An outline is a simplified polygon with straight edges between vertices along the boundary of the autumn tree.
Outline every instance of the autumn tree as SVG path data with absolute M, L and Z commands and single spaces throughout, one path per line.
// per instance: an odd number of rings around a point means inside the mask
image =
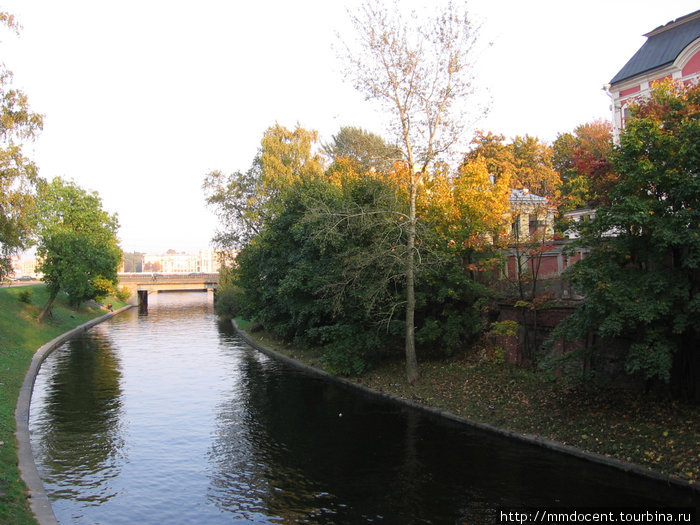
M 276 123 L 265 132 L 261 141 L 261 148 L 260 161 L 262 173 L 262 187 L 268 195 L 277 194 L 297 183 L 308 178 L 320 175 L 323 171 L 323 159 L 317 150 L 318 138 L 318 132 L 311 130 L 306 130 L 298 125 L 291 131 Z
M 463 169 L 468 166 L 471 173 L 477 174 L 486 168 L 492 188 L 481 197 L 482 188 L 475 194 L 471 214 L 478 213 L 479 207 L 491 217 L 492 224 L 499 226 L 492 239 L 508 253 L 501 292 L 518 308 L 521 318 L 521 328 L 524 339 L 524 356 L 530 364 L 534 364 L 539 343 L 537 336 L 537 322 L 538 310 L 547 305 L 546 295 L 541 290 L 541 270 L 544 254 L 552 248 L 554 209 L 560 195 L 561 180 L 553 162 L 553 148 L 533 136 L 516 137 L 507 143 L 504 136 L 491 133 L 478 132 L 472 143 L 472 149 L 466 154 Z
M 25 248 L 31 237 L 32 230 L 31 221 L 35 186 L 37 179 L 37 169 L 33 162 L 26 158 L 22 150 L 24 142 L 33 138 L 43 125 L 43 117 L 31 111 L 25 93 L 12 87 L 12 74 L 4 65 L 0 63 L 0 281 L 11 271 L 10 256 Z M 13 32 L 18 33 L 20 28 L 12 15 L 5 12 L 0 12 L 0 23 Z
M 471 142 L 472 146 L 469 152 L 465 155 L 464 162 L 465 164 L 480 158 L 484 159 L 488 173 L 493 177 L 495 182 L 502 177 L 507 177 L 508 184 L 511 184 L 511 179 L 515 170 L 515 162 L 512 148 L 505 141 L 505 135 L 497 134 L 490 132 L 477 131 Z
M 538 138 L 527 135 L 523 137 L 515 137 L 510 146 L 513 154 L 514 172 L 513 188 L 524 188 L 537 195 L 548 198 L 552 201 L 557 201 L 560 195 L 561 178 L 553 166 L 552 161 L 553 150 L 551 146 L 542 142 Z
M 577 126 L 572 133 L 559 134 L 553 145 L 553 166 L 560 175 L 562 182 L 562 209 L 566 210 L 587 207 L 596 207 L 607 202 L 609 193 L 617 179 L 609 159 L 612 153 L 612 127 L 610 122 L 599 120 Z
M 534 137 L 527 135 L 523 137 L 517 136 L 509 142 L 501 135 L 489 132 L 477 131 L 470 150 L 465 156 L 465 162 L 471 161 L 479 157 L 484 158 L 489 173 L 496 182 L 502 176 L 507 177 L 512 188 L 519 189 L 526 189 L 534 194 L 554 200 L 560 195 L 561 179 L 553 163 L 553 150 L 551 146 Z
M 626 371 L 670 382 L 681 397 L 700 401 L 700 224 L 700 87 L 665 82 L 653 88 L 649 97 L 631 108 L 633 117 L 629 120 L 612 157 L 613 168 L 619 179 L 611 188 L 608 203 L 600 207 L 593 221 L 581 224 L 581 238 L 577 244 L 592 249 L 591 255 L 571 267 L 567 275 L 585 297 L 583 304 L 558 329 L 558 335 L 586 339 L 590 333 L 596 336 L 586 350 L 593 356 L 600 356 L 610 338 L 624 338 L 631 342 L 626 358 Z
M 348 46 L 344 56 L 347 75 L 356 87 L 367 99 L 378 102 L 391 118 L 390 129 L 402 151 L 408 199 L 404 279 L 406 292 L 405 323 L 405 348 L 407 377 L 410 384 L 419 378 L 415 344 L 415 280 L 419 249 L 416 241 L 418 228 L 417 201 L 421 186 L 433 163 L 448 152 L 461 136 L 463 129 L 469 122 L 465 115 L 466 101 L 473 92 L 473 71 L 472 64 L 477 32 L 465 10 L 450 2 L 443 11 L 433 16 L 419 16 L 413 12 L 408 18 L 397 1 L 389 7 L 375 0 L 362 5 L 357 13 L 348 12 L 356 35 L 356 49 Z
M 511 178 L 510 170 L 501 171 L 500 175 L 495 177 L 489 169 L 489 163 L 487 159 L 481 156 L 467 158 L 461 166 L 453 181 L 453 200 L 455 208 L 455 212 L 450 222 L 468 228 L 468 235 L 462 242 L 473 244 L 486 242 L 492 246 L 495 242 L 507 232 Z
M 232 285 L 238 287 L 242 295 L 241 312 L 265 325 L 270 331 L 287 340 L 325 347 L 325 366 L 338 373 L 347 374 L 362 371 L 368 361 L 368 353 L 389 347 L 386 326 L 383 321 L 396 303 L 397 256 L 390 251 L 396 244 L 386 242 L 389 229 L 401 238 L 402 214 L 387 213 L 401 201 L 388 173 L 374 170 L 363 170 L 361 160 L 372 157 L 378 167 L 392 165 L 384 156 L 393 150 L 376 136 L 369 137 L 366 133 L 341 133 L 343 144 L 329 169 L 324 174 L 314 150 L 316 135 L 297 128 L 294 136 L 271 127 L 261 141 L 259 191 L 267 200 L 264 218 L 255 234 L 237 256 Z M 360 338 L 356 328 L 361 325 L 368 328 Z
M 266 193 L 262 166 L 257 186 L 266 200 L 257 230 L 242 247 L 220 290 L 226 304 L 219 303 L 222 315 L 240 315 L 263 324 L 268 331 L 295 344 L 323 348 L 323 365 L 338 374 L 358 374 L 383 354 L 394 353 L 403 338 L 404 324 L 397 314 L 405 303 L 405 272 L 408 198 L 406 163 L 392 158 L 376 158 L 376 151 L 393 156 L 394 148 L 375 148 L 375 167 L 365 171 L 357 160 L 365 154 L 363 148 L 352 148 L 352 154 L 338 156 L 324 173 L 310 171 L 287 184 L 278 185 L 276 193 Z M 424 348 L 437 349 L 443 355 L 465 346 L 482 328 L 481 301 L 487 291 L 463 269 L 466 255 L 478 247 L 470 241 L 495 222 L 493 215 L 502 215 L 503 202 L 485 195 L 494 190 L 504 197 L 505 179 L 493 188 L 485 170 L 472 174 L 466 168 L 460 179 L 460 189 L 456 191 L 447 165 L 439 164 L 425 177 L 415 206 L 422 219 L 416 226 L 421 245 L 422 270 L 416 278 L 416 342 Z M 258 157 L 267 154 L 267 166 L 279 166 L 272 156 L 286 157 L 281 141 L 265 142 Z M 245 216 L 245 201 L 228 201 L 228 187 L 216 197 L 232 209 L 238 205 Z M 300 173 L 304 161 L 290 171 Z M 478 193 L 483 192 L 480 208 Z M 350 161 L 340 168 L 343 159 Z
M 68 295 L 70 302 L 76 309 L 83 301 L 106 295 L 117 283 L 117 270 L 123 256 L 117 240 L 118 221 L 116 216 L 103 210 L 101 198 L 94 192 L 88 192 L 77 185 L 57 177 L 50 182 L 42 182 L 39 187 L 38 204 L 38 242 L 37 255 L 41 262 L 38 269 L 44 274 L 43 279 L 49 291 L 49 298 L 38 319 L 40 322 L 50 312 L 52 304 L 61 290 Z
M 323 159 L 315 149 L 318 142 L 318 132 L 303 129 L 298 125 L 291 131 L 276 123 L 266 130 L 261 141 L 261 147 L 252 163 L 251 167 L 245 172 L 239 171 L 229 174 L 216 170 L 206 175 L 203 185 L 207 204 L 212 208 L 218 216 L 222 229 L 217 232 L 213 240 L 217 245 L 225 250 L 235 250 L 247 245 L 254 236 L 262 232 L 265 222 L 274 216 L 275 198 L 288 188 L 297 182 L 311 176 L 316 176 L 323 172 Z

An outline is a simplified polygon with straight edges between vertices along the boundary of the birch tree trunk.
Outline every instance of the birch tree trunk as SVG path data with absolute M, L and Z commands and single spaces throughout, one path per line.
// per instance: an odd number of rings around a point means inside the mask
M 406 182 L 410 197 L 408 215 L 405 269 L 406 307 L 405 347 L 407 379 L 412 384 L 418 380 L 418 370 L 415 340 L 415 292 L 417 269 L 419 264 L 417 235 L 418 227 L 417 198 L 422 179 L 437 160 L 442 160 L 461 138 L 463 129 L 474 121 L 466 115 L 467 107 L 471 113 L 476 106 L 466 104 L 466 99 L 474 93 L 472 82 L 474 74 L 472 63 L 478 31 L 467 16 L 466 3 L 457 6 L 451 1 L 432 16 L 419 16 L 415 11 L 407 15 L 405 6 L 395 0 L 389 7 L 381 0 L 367 0 L 360 8 L 359 13 L 347 11 L 356 32 L 357 50 L 343 42 L 347 51 L 344 55 L 346 76 L 352 79 L 356 89 L 364 94 L 367 99 L 379 102 L 390 118 L 389 128 L 402 148 L 404 157 L 398 160 L 408 172 Z
M 406 266 L 406 310 L 405 314 L 406 324 L 405 351 L 407 382 L 412 385 L 418 380 L 419 376 L 415 342 L 415 309 L 416 305 L 415 294 L 415 267 L 416 233 L 416 209 L 417 183 L 415 174 L 411 173 L 410 204 L 407 243 Z

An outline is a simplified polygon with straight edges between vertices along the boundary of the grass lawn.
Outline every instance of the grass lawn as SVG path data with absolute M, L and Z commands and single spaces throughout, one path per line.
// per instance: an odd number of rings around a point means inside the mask
M 525 434 L 530 434 L 573 446 L 586 451 L 634 463 L 648 469 L 695 484 L 700 478 L 700 406 L 681 403 L 664 397 L 645 395 L 637 390 L 613 388 L 572 386 L 549 380 L 541 374 L 506 364 L 496 364 L 480 359 L 472 352 L 447 358 L 420 361 L 421 380 L 413 386 L 407 384 L 404 365 L 400 360 L 382 362 L 364 375 L 350 379 L 375 390 L 394 394 L 430 407 L 438 408 L 462 417 Z M 285 345 L 266 332 L 260 331 L 248 334 L 264 345 L 313 366 L 320 366 L 320 351 L 302 350 Z M 237 319 L 239 326 L 245 330 L 245 325 Z
M 21 479 L 17 465 L 17 446 L 14 434 L 15 430 L 14 411 L 19 391 L 34 353 L 39 347 L 63 333 L 105 313 L 105 309 L 84 304 L 76 311 L 69 307 L 65 296 L 59 295 L 53 306 L 53 316 L 40 324 L 36 322 L 36 317 L 49 297 L 44 285 L 29 285 L 16 287 L 0 288 L 0 524 L 24 525 L 36 523 L 28 505 L 25 485 Z M 106 300 L 116 309 L 126 304 L 112 297 Z

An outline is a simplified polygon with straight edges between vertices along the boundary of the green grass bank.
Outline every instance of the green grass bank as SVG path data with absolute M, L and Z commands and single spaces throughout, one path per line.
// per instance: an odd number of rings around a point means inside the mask
M 419 361 L 421 380 L 414 386 L 407 384 L 404 365 L 400 360 L 382 362 L 363 376 L 348 378 L 373 390 L 398 396 L 428 407 L 439 409 L 470 420 L 572 446 L 582 451 L 630 463 L 690 485 L 699 491 L 700 467 L 700 406 L 682 403 L 662 396 L 645 394 L 638 390 L 595 386 L 567 385 L 549 379 L 542 374 L 506 364 L 496 364 L 483 357 L 485 352 L 472 351 L 453 357 Z M 237 325 L 256 342 L 308 365 L 322 368 L 320 351 L 290 347 L 265 331 L 250 331 L 251 323 L 236 318 Z
M 20 476 L 17 464 L 17 443 L 15 437 L 16 428 L 14 414 L 19 392 L 35 351 L 49 341 L 74 328 L 106 313 L 105 309 L 94 303 L 83 304 L 77 311 L 68 306 L 66 295 L 60 294 L 53 306 L 53 315 L 40 324 L 35 320 L 48 298 L 48 294 L 43 284 L 0 288 L 0 524 L 15 525 L 36 524 L 28 503 L 26 487 Z M 115 310 L 126 304 L 111 296 L 104 302 L 112 304 Z

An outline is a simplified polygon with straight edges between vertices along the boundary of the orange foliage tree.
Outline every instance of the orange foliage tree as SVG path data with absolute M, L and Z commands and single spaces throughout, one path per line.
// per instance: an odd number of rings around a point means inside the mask
M 572 133 L 559 134 L 553 145 L 554 151 L 553 160 L 554 168 L 559 172 L 562 179 L 562 206 L 564 210 L 586 207 L 596 207 L 607 202 L 611 189 L 618 179 L 609 160 L 613 149 L 611 122 L 598 120 L 577 126 Z

